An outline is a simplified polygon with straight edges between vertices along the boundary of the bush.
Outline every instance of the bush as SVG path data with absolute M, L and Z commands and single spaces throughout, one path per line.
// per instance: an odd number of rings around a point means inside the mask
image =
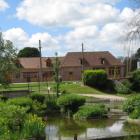
M 132 84 L 132 90 L 137 91 L 139 92 L 140 90 L 140 70 L 137 70 L 133 72 L 131 80 Z
M 27 109 L 19 106 L 11 105 L 5 104 L 7 103 L 3 104 L 1 102 L 0 107 L 0 118 L 1 122 L 2 122 L 2 121 L 3 119 L 3 123 L 2 123 L 1 124 L 6 127 L 7 127 L 7 129 L 14 132 L 16 130 L 20 130 L 22 124 L 26 114 Z
M 8 97 L 1 95 L 0 96 L 0 101 L 7 101 L 8 99 Z
M 10 99 L 6 102 L 9 104 L 12 105 L 17 105 L 23 107 L 27 107 L 29 111 L 32 107 L 32 100 L 30 98 L 26 97 L 19 97 L 17 98 Z
M 37 116 L 42 116 L 46 115 L 47 105 L 45 104 L 43 104 L 37 101 L 33 101 L 32 106 L 32 110 L 30 111 L 34 114 L 39 115 Z
M 107 73 L 103 70 L 85 70 L 84 73 L 84 82 L 86 85 L 98 88 L 103 89 L 106 84 L 107 80 Z
M 85 102 L 85 98 L 80 96 L 81 95 L 71 94 L 65 94 L 61 96 L 57 99 L 57 103 L 59 107 L 64 111 L 62 112 L 66 112 L 71 111 L 73 113 L 74 113 L 78 110 L 79 106 L 83 105 Z
M 23 125 L 22 134 L 25 138 L 32 138 L 30 137 L 35 138 L 40 138 L 44 136 L 45 136 L 45 124 L 42 120 L 42 118 L 35 116 L 37 115 L 31 115 L 31 114 L 27 116 Z
M 131 83 L 127 80 L 125 81 L 121 82 L 123 83 L 119 82 L 116 82 L 115 85 L 115 89 L 117 93 L 124 94 L 130 94 L 131 92 Z
M 45 95 L 41 94 L 33 94 L 30 96 L 32 100 L 35 100 L 43 104 L 45 100 Z
M 0 139 L 4 139 L 8 140 L 13 139 L 11 140 L 16 140 L 30 138 L 39 138 L 45 135 L 44 128 L 45 130 L 45 123 L 42 121 L 43 120 L 35 115 L 27 114 L 27 108 L 19 106 L 20 105 L 11 105 L 4 102 L 0 102 Z
M 140 119 L 140 108 L 136 108 L 133 112 L 130 113 L 129 117 L 133 119 Z
M 140 95 L 136 95 L 138 96 L 135 96 L 128 98 L 125 102 L 123 106 L 123 110 L 129 114 L 131 114 L 135 109 L 140 108 Z
M 73 115 L 74 119 L 83 119 L 96 118 L 100 118 L 104 117 L 107 112 L 107 111 L 104 105 L 98 105 L 100 104 L 96 105 L 98 104 L 94 105 L 85 105 L 81 107 L 80 108 L 78 112 Z
M 108 92 L 113 92 L 114 94 L 115 88 L 115 82 L 112 80 L 108 79 L 106 82 L 105 86 L 105 90 Z
M 49 114 L 53 113 L 51 114 L 58 112 L 60 112 L 60 109 L 58 105 L 57 104 L 57 96 L 55 95 L 47 95 L 45 102 L 45 103 L 47 107 L 46 112 Z

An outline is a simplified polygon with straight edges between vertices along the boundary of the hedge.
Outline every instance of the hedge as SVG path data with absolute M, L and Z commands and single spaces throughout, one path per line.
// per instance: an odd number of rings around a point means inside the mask
M 72 111 L 70 112 L 74 113 L 78 110 L 79 106 L 82 106 L 85 102 L 85 98 L 79 95 L 73 94 L 63 94 L 65 95 L 61 95 L 57 100 L 57 104 L 61 109 L 64 113 L 65 112 Z
M 107 72 L 106 74 L 105 70 L 85 70 L 84 73 L 84 81 L 85 85 L 86 85 L 102 89 L 106 86 L 107 80 Z
M 97 104 L 93 105 L 85 105 L 81 107 L 80 108 L 78 112 L 73 115 L 74 119 L 81 119 L 79 120 L 83 119 L 96 118 L 96 119 L 99 118 L 103 118 L 107 112 L 107 111 L 104 105 L 100 104 Z

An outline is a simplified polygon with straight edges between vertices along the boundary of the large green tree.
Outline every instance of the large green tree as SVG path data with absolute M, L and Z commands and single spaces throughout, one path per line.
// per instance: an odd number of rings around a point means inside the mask
M 40 53 L 38 49 L 33 47 L 26 47 L 22 49 L 21 49 L 18 54 L 18 57 L 40 57 Z
M 8 40 L 4 40 L 1 31 L 0 34 L 0 84 L 5 85 L 9 83 L 10 81 L 10 76 L 14 70 L 15 73 L 16 67 L 17 57 L 16 53 L 16 49 L 14 47 L 12 42 Z

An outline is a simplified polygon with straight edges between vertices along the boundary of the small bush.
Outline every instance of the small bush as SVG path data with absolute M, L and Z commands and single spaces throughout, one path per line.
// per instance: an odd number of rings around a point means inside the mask
M 138 96 L 135 96 L 128 98 L 125 102 L 123 106 L 123 110 L 129 114 L 131 114 L 135 109 L 140 108 L 140 95 L 136 95 Z
M 39 116 L 43 116 L 46 115 L 47 105 L 45 104 L 43 104 L 37 101 L 33 101 L 32 106 L 32 108 L 31 113 L 35 114 Z
M 114 94 L 115 88 L 115 82 L 112 80 L 108 79 L 105 85 L 105 90 L 108 92 L 113 92 Z
M 85 102 L 85 98 L 75 94 L 65 94 L 61 96 L 60 96 L 57 101 L 58 106 L 64 111 L 62 112 L 66 112 L 71 111 L 73 113 L 77 111 L 79 107 L 80 106 L 84 104 Z
M 84 82 L 86 85 L 98 88 L 103 89 L 106 84 L 107 80 L 107 73 L 103 70 L 85 70 L 84 73 Z
M 1 122 L 3 119 L 3 123 L 2 125 L 6 127 L 7 127 L 7 129 L 14 132 L 16 130 L 20 130 L 22 124 L 27 111 L 27 109 L 19 106 L 13 105 L 9 105 L 5 103 L 6 104 L 2 104 L 1 102 L 0 107 L 0 118 Z
M 120 82 L 116 82 L 115 85 L 115 89 L 117 93 L 124 94 L 130 94 L 131 92 L 131 88 L 130 90 L 131 86 L 131 85 L 129 81 L 123 81 L 122 83 Z
M 33 94 L 30 96 L 32 100 L 35 100 L 43 104 L 45 100 L 45 95 L 41 94 Z
M 6 97 L 2 95 L 2 97 L 0 94 L 0 101 L 7 101 L 8 99 L 8 97 Z
M 45 136 L 45 124 L 42 120 L 42 118 L 35 116 L 37 115 L 31 115 L 31 114 L 27 116 L 23 125 L 22 134 L 22 136 L 23 134 L 25 138 L 32 138 L 30 137 L 35 138 L 40 138 L 44 136 Z
M 74 119 L 83 119 L 96 118 L 100 118 L 104 117 L 107 112 L 105 106 L 103 105 L 98 105 L 100 104 L 96 105 L 98 104 L 94 105 L 85 105 L 81 107 L 80 108 L 78 112 L 73 115 Z
M 140 119 L 140 108 L 136 108 L 133 112 L 130 113 L 129 117 L 133 119 Z
M 16 98 L 10 99 L 6 102 L 11 105 L 15 105 L 23 107 L 27 107 L 29 111 L 32 107 L 32 100 L 30 98 L 26 97 L 20 97 Z
M 140 90 L 140 70 L 137 70 L 133 72 L 131 80 L 132 86 L 132 90 L 139 92 Z

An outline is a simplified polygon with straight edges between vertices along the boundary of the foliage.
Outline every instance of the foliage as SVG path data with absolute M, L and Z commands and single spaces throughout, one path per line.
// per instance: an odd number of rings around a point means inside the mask
M 80 96 L 81 95 L 71 94 L 65 94 L 63 95 L 62 95 L 58 98 L 57 103 L 59 107 L 64 111 L 62 112 L 66 112 L 71 111 L 73 113 L 74 113 L 78 110 L 79 106 L 83 105 L 85 102 L 85 98 Z
M 103 88 L 106 84 L 107 80 L 107 73 L 103 70 L 85 70 L 84 73 L 84 82 L 86 85 L 98 88 L 103 89 Z
M 139 118 L 140 116 L 140 108 L 139 110 L 140 106 L 140 95 L 136 95 L 138 96 L 135 96 L 128 98 L 125 102 L 123 106 L 123 110 L 128 113 L 129 116 L 133 118 Z
M 43 104 L 35 100 L 35 101 L 32 102 L 32 108 L 31 112 L 34 114 L 38 114 L 36 115 L 41 116 L 47 115 L 46 114 L 47 105 L 45 104 Z
M 2 104 L 1 102 L 0 107 L 0 116 L 1 124 L 10 131 L 14 131 L 13 132 L 17 130 L 20 130 L 22 123 L 26 114 L 27 109 L 19 106 L 13 105 L 9 105 L 5 103 Z
M 122 82 L 116 82 L 115 85 L 115 89 L 117 93 L 123 94 L 127 94 L 131 93 L 131 83 L 127 80 L 126 80 Z
M 18 56 L 19 57 L 40 57 L 40 53 L 38 49 L 33 47 L 27 47 L 23 48 L 23 49 L 19 51 Z
M 45 103 L 47 106 L 47 113 L 52 113 L 55 112 L 53 113 L 58 112 L 60 111 L 59 105 L 58 107 L 57 103 L 57 97 L 54 95 L 50 95 L 52 96 L 48 95 L 46 99 Z
M 32 100 L 30 98 L 26 97 L 20 97 L 16 98 L 10 99 L 7 101 L 8 104 L 13 105 L 18 105 L 19 106 L 28 108 L 28 110 L 31 110 L 32 106 Z
M 136 108 L 129 116 L 130 118 L 135 119 L 140 119 L 140 108 Z
M 43 136 L 45 135 L 44 130 L 45 132 L 45 124 L 42 119 L 43 118 L 36 116 L 38 115 L 33 115 L 29 114 L 26 118 L 24 123 L 23 126 L 22 135 L 26 138 L 32 138 L 30 137 L 34 138 L 38 138 L 42 137 L 42 134 L 44 134 Z
M 105 91 L 110 92 L 114 92 L 115 90 L 115 82 L 113 80 L 109 79 L 107 79 L 105 86 L 104 84 L 105 90 Z
M 38 93 L 34 94 L 33 94 L 30 96 L 32 100 L 35 100 L 43 104 L 45 100 L 45 95 L 41 94 L 36 94 Z
M 132 89 L 135 91 L 140 91 L 140 70 L 137 70 L 133 72 L 131 80 L 132 85 Z
M 83 119 L 96 118 L 100 118 L 104 117 L 107 112 L 107 111 L 104 105 L 100 104 L 97 104 L 93 105 L 87 105 L 81 106 L 79 110 L 77 110 L 79 111 L 75 113 L 73 117 L 75 118 L 73 119 Z
M 26 107 L 22 107 L 18 105 L 12 105 L 5 102 L 0 102 L 0 139 L 2 139 L 11 140 L 9 139 L 15 140 L 31 138 L 39 138 L 45 135 L 44 131 L 45 127 L 45 122 L 43 122 L 41 118 L 37 117 L 36 115 L 28 114 L 27 113 L 27 109 Z
M 16 54 L 16 50 L 13 45 L 11 41 L 7 40 L 4 40 L 2 36 L 2 33 L 0 33 L 0 84 L 4 85 L 5 86 L 9 84 L 11 79 L 10 80 L 10 75 L 12 72 L 17 70 L 16 65 L 16 63 L 15 63 L 17 59 Z

